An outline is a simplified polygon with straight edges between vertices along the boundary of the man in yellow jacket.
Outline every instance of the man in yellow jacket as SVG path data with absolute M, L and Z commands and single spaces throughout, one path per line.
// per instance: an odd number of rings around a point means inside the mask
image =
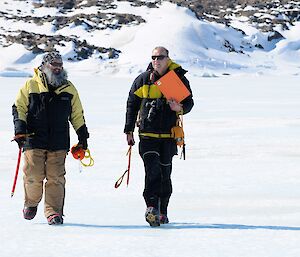
M 63 63 L 61 55 L 57 52 L 48 52 L 43 58 L 42 64 L 34 70 L 34 76 L 26 82 L 24 86 L 20 89 L 12 108 L 13 112 L 15 131 L 15 139 L 20 147 L 24 149 L 24 179 L 25 199 L 23 213 L 25 219 L 30 220 L 34 218 L 36 214 L 38 205 L 42 198 L 44 187 L 45 194 L 44 213 L 48 221 L 49 225 L 56 224 L 63 224 L 63 209 L 65 194 L 65 159 L 70 147 L 69 120 L 76 131 L 79 142 L 77 146 L 87 150 L 87 139 L 89 135 L 85 122 L 82 105 L 77 91 L 73 84 L 67 79 L 67 74 L 63 67 Z

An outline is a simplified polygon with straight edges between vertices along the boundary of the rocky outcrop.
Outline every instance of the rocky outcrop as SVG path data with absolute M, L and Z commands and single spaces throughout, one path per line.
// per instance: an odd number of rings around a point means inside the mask
M 48 15 L 40 17 L 24 15 L 16 15 L 3 11 L 0 12 L 0 17 L 2 17 L 9 21 L 15 22 L 19 21 L 29 23 L 34 23 L 39 26 L 46 24 L 51 24 L 54 32 L 70 26 L 81 26 L 88 32 L 99 30 L 111 29 L 115 30 L 119 29 L 123 26 L 137 25 L 146 21 L 141 17 L 136 15 L 124 13 L 99 12 L 95 14 L 87 14 L 81 13 L 73 15 L 64 15 L 64 13 L 71 9 L 77 8 L 81 9 L 95 5 L 102 9 L 113 8 L 117 7 L 111 3 L 114 1 L 85 1 L 84 5 L 82 1 L 71 1 L 47 0 L 42 3 L 34 2 L 33 4 L 33 8 L 49 7 L 56 7 L 60 9 L 62 14 L 58 16 L 52 16 Z M 15 43 L 24 45 L 27 49 L 35 54 L 39 54 L 45 52 L 53 50 L 58 46 L 65 46 L 66 43 L 71 42 L 74 44 L 75 57 L 70 57 L 70 60 L 81 60 L 89 58 L 92 54 L 98 54 L 99 58 L 115 59 L 119 57 L 120 50 L 88 44 L 85 40 L 81 40 L 75 35 L 70 36 L 54 35 L 48 35 L 38 34 L 27 31 L 20 31 L 18 30 L 0 34 L 1 39 L 0 44 L 5 47 Z
M 106 59 L 118 58 L 120 52 L 118 49 L 101 47 L 101 45 L 92 45 L 74 35 L 68 36 L 63 36 L 59 34 L 60 30 L 67 27 L 80 26 L 88 32 L 108 29 L 117 30 L 125 26 L 134 26 L 146 22 L 142 17 L 134 14 L 113 12 L 117 7 L 115 0 L 104 1 L 96 0 L 44 0 L 42 1 L 32 1 L 32 5 L 33 11 L 43 7 L 50 8 L 58 8 L 59 14 L 55 16 L 46 15 L 41 17 L 25 15 L 22 15 L 22 10 L 17 10 L 17 14 L 13 13 L 8 10 L 0 10 L 0 17 L 12 22 L 16 22 L 20 21 L 28 23 L 33 23 L 39 26 L 46 24 L 51 24 L 53 33 L 49 35 L 38 34 L 27 31 L 11 31 L 1 27 L 0 38 L 0 45 L 7 46 L 16 43 L 24 45 L 27 49 L 35 54 L 38 54 L 55 49 L 56 46 L 63 46 L 71 41 L 74 46 L 74 56 L 69 58 L 72 60 L 82 60 L 90 57 L 91 55 L 96 54 L 101 58 L 108 58 Z M 275 40 L 280 41 L 283 37 L 276 29 L 279 25 L 283 29 L 287 29 L 296 21 L 300 21 L 300 2 L 288 0 L 263 1 L 261 0 L 168 0 L 168 1 L 190 9 L 200 19 L 221 23 L 231 27 L 231 18 L 241 16 L 246 17 L 248 22 L 261 31 L 267 33 L 269 41 Z M 144 0 L 127 0 L 133 6 L 146 6 L 150 8 L 158 8 L 163 1 L 161 0 L 148 1 Z M 224 47 L 230 52 L 244 53 L 243 51 L 234 47 L 229 41 L 224 41 Z M 96 7 L 99 12 L 89 14 L 83 12 L 84 8 Z M 264 48 L 258 44 L 252 47 Z M 76 15 L 71 13 L 76 10 Z M 245 34 L 243 31 L 239 30 L 241 33 Z
M 113 59 L 118 58 L 120 51 L 113 48 L 98 47 L 94 45 L 89 44 L 84 40 L 82 41 L 75 38 L 66 37 L 61 35 L 49 36 L 41 34 L 31 33 L 24 31 L 18 31 L 18 33 L 13 35 L 7 35 L 5 38 L 7 43 L 3 46 L 8 46 L 14 43 L 23 44 L 27 50 L 31 51 L 35 54 L 40 54 L 46 52 L 55 50 L 57 46 L 65 46 L 66 43 L 72 42 L 74 45 L 74 56 L 68 58 L 71 61 L 79 61 L 88 58 L 95 53 L 98 53 L 100 59 Z M 45 45 L 43 49 L 38 46 Z
M 184 0 L 169 0 L 169 1 L 188 8 L 194 12 L 198 18 L 225 24 L 229 26 L 231 21 L 232 16 L 241 16 L 248 17 L 250 23 L 263 32 L 273 32 L 276 25 L 281 25 L 283 29 L 287 29 L 289 24 L 293 24 L 293 22 L 300 20 L 300 1 L 282 0 L 273 1 L 251 0 L 192 0 L 188 1 Z

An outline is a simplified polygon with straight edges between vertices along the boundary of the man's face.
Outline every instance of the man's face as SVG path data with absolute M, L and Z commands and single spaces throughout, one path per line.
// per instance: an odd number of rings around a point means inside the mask
M 57 75 L 58 74 L 63 70 L 63 64 L 61 60 L 59 59 L 54 59 L 54 60 L 47 64 L 47 68 L 49 68 L 53 73 Z
M 152 52 L 152 65 L 155 71 L 156 71 L 161 75 L 162 75 L 166 72 L 168 68 L 168 64 L 169 58 L 166 53 L 165 50 L 161 49 L 157 48 L 159 49 L 154 49 Z
M 46 76 L 47 80 L 48 83 L 54 87 L 58 87 L 66 83 L 67 79 L 67 74 L 65 70 L 63 68 L 63 64 L 61 59 L 55 59 L 50 62 L 51 63 L 47 63 L 43 66 L 42 70 Z

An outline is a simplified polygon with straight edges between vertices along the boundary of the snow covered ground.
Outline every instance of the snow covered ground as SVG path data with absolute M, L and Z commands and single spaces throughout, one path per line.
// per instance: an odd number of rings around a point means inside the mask
M 238 18 L 231 24 L 246 31 L 245 35 L 222 25 L 199 20 L 188 10 L 165 2 L 158 8 L 134 7 L 119 1 L 116 12 L 130 12 L 142 16 L 147 22 L 138 26 L 124 27 L 119 31 L 110 30 L 89 34 L 81 28 L 67 27 L 62 31 L 52 32 L 50 23 L 40 27 L 33 24 L 28 27 L 36 33 L 61 34 L 75 34 L 91 43 L 98 42 L 107 47 L 115 47 L 122 50 L 120 58 L 114 61 L 100 60 L 96 57 L 80 62 L 67 62 L 67 58 L 74 50 L 71 45 L 58 50 L 64 55 L 65 67 L 70 71 L 70 80 L 78 87 L 85 110 L 86 121 L 91 135 L 89 146 L 96 165 L 80 172 L 78 163 L 69 155 L 67 159 L 67 177 L 65 211 L 65 224 L 61 226 L 48 226 L 43 213 L 43 203 L 39 207 L 35 220 L 27 221 L 22 218 L 23 199 L 22 176 L 21 169 L 14 198 L 10 197 L 18 150 L 15 142 L 9 142 L 13 136 L 11 107 L 18 90 L 34 67 L 40 64 L 42 56 L 30 54 L 23 46 L 14 44 L 7 48 L 0 47 L 0 118 L 1 122 L 0 133 L 0 196 L 1 210 L 0 257 L 43 257 L 94 257 L 98 256 L 109 257 L 195 257 L 300 257 L 300 147 L 299 22 L 295 22 L 290 30 L 280 31 L 285 38 L 277 43 L 266 41 L 266 36 Z M 113 185 L 127 167 L 127 147 L 123 130 L 127 95 L 136 73 L 146 68 L 152 48 L 157 45 L 163 45 L 169 48 L 171 58 L 177 61 L 190 71 L 188 76 L 194 93 L 195 107 L 184 119 L 187 147 L 187 161 L 174 157 L 173 183 L 174 191 L 170 205 L 169 216 L 171 223 L 157 228 L 150 228 L 144 219 L 145 206 L 142 196 L 144 176 L 143 166 L 135 146 L 133 150 L 130 183 L 128 188 L 123 184 L 117 191 Z M 12 23 L 2 18 L 0 24 L 2 33 L 14 28 L 24 29 L 28 26 L 22 21 Z M 243 44 L 246 54 L 229 53 L 221 44 L 228 39 L 237 50 Z M 32 15 L 42 16 L 46 14 L 57 15 L 57 10 L 38 9 Z M 9 13 L 16 12 L 13 0 L 0 4 Z M 259 42 L 269 50 L 253 50 L 245 46 Z M 25 15 L 32 13 L 28 3 L 23 1 L 19 7 Z M 71 144 L 77 143 L 76 134 L 72 132 Z M 92 7 L 85 12 L 98 12 Z
M 225 257 L 298 257 L 300 253 L 300 151 L 300 97 L 299 76 L 261 76 L 255 75 L 208 78 L 189 76 L 194 94 L 195 104 L 193 111 L 184 118 L 187 146 L 187 161 L 180 160 L 178 156 L 174 158 L 173 184 L 174 190 L 170 205 L 169 215 L 171 223 L 157 228 L 150 228 L 144 219 L 145 206 L 142 197 L 144 171 L 135 145 L 132 156 L 132 167 L 129 188 L 123 185 L 118 189 L 113 188 L 115 181 L 127 167 L 126 151 L 127 147 L 123 133 L 125 105 L 129 88 L 134 78 L 81 77 L 71 74 L 71 78 L 80 92 L 90 133 L 89 147 L 96 164 L 80 173 L 78 163 L 69 155 L 67 159 L 67 177 L 65 211 L 65 224 L 61 226 L 48 226 L 43 215 L 43 203 L 39 207 L 35 220 L 27 221 L 22 218 L 23 199 L 22 176 L 20 171 L 15 197 L 10 198 L 10 194 L 18 152 L 16 144 L 10 141 L 13 135 L 11 107 L 18 89 L 24 82 L 25 78 L 0 78 L 1 89 L 0 102 L 1 137 L 0 168 L 0 192 L 1 212 L 0 257 L 18 256 L 25 257 L 83 257 L 108 256 L 119 257 L 180 257 L 184 256 Z M 72 144 L 78 142 L 72 132 Z

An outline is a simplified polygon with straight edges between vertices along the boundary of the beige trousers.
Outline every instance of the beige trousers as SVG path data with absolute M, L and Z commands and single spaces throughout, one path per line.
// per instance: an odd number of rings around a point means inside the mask
M 45 191 L 44 198 L 44 213 L 46 218 L 55 213 L 63 214 L 63 210 L 65 194 L 65 162 L 67 151 L 63 150 L 55 151 L 50 151 L 39 149 L 33 149 L 24 151 L 24 169 L 23 167 L 24 174 L 23 181 L 24 179 L 25 201 L 24 206 L 29 207 L 34 207 L 38 205 L 42 198 L 43 194 L 43 186 Z

